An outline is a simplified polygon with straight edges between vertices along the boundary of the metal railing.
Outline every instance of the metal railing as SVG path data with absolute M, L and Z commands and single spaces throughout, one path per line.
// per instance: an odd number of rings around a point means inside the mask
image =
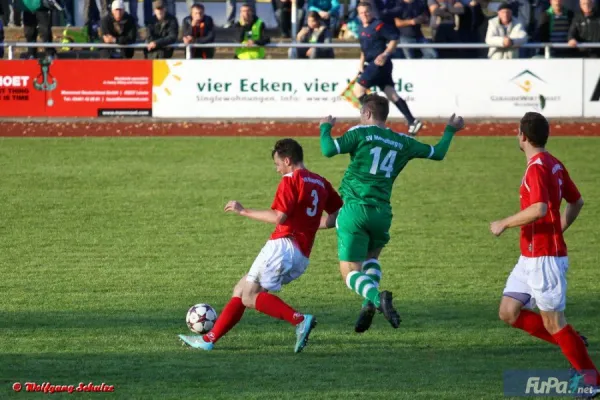
M 124 45 L 97 43 L 37 43 L 15 42 L 6 42 L 1 45 L 7 48 L 8 60 L 14 60 L 14 50 L 17 48 L 57 48 L 66 47 L 70 49 L 77 48 L 120 49 L 143 49 L 147 47 L 147 44 L 143 43 Z M 438 49 L 484 49 L 495 48 L 498 46 L 493 46 L 483 43 L 421 43 L 409 44 L 399 43 L 396 48 L 403 49 L 405 48 L 410 49 L 431 48 Z M 272 43 L 262 46 L 268 48 L 361 48 L 359 42 L 345 43 L 292 43 Z M 192 59 L 192 48 L 233 48 L 248 47 L 244 44 L 238 43 L 184 44 L 180 43 L 167 46 L 167 47 L 177 49 L 185 49 L 186 59 Z M 521 48 L 532 49 L 544 49 L 544 58 L 551 59 L 551 49 L 573 49 L 567 43 L 528 43 L 514 48 L 517 49 Z M 577 49 L 600 48 L 600 42 L 596 43 L 584 43 L 578 44 Z

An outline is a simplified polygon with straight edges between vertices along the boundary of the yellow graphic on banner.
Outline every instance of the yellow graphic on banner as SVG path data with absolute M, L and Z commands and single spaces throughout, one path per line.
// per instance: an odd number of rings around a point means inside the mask
M 170 76 L 179 82 L 182 78 L 174 73 L 172 73 L 172 69 L 176 69 L 184 64 L 180 61 L 170 63 L 165 60 L 153 60 L 153 103 L 158 103 L 164 92 L 167 96 L 171 96 L 172 92 L 172 88 L 168 87 L 166 83 L 165 83 Z

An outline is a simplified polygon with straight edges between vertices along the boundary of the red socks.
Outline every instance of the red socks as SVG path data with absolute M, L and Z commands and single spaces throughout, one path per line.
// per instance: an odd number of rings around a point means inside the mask
M 257 295 L 255 306 L 257 311 L 278 319 L 284 320 L 293 325 L 297 325 L 304 320 L 304 316 L 297 312 L 278 297 L 274 295 L 264 292 L 262 292 Z
M 579 372 L 587 370 L 595 371 L 596 375 L 595 380 L 591 379 L 586 376 L 585 381 L 586 384 L 600 385 L 600 375 L 588 353 L 584 343 L 579 334 L 576 333 L 570 325 L 566 325 L 565 327 L 555 334 L 553 336 L 565 356 L 574 368 Z
M 517 320 L 512 326 L 519 329 L 523 330 L 533 336 L 541 339 L 555 345 L 559 345 L 555 339 L 546 329 L 544 325 L 542 317 L 538 314 L 529 310 L 522 309 Z
M 209 333 L 203 336 L 203 340 L 215 343 L 240 321 L 246 308 L 243 304 L 240 297 L 232 297 L 231 299 L 224 308 L 220 316 L 218 317 L 214 327 Z

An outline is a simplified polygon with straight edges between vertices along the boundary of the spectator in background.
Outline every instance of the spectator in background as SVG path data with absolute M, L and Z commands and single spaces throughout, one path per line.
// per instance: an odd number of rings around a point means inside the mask
M 111 13 L 105 16 L 102 20 L 101 26 L 103 42 L 109 44 L 118 44 L 122 45 L 133 44 L 136 42 L 138 30 L 137 25 L 134 19 L 129 13 L 125 12 L 123 0 L 113 0 L 111 6 Z M 101 52 L 102 58 L 125 58 L 129 59 L 133 57 L 135 49 L 130 48 L 122 49 L 116 49 L 102 48 Z
M 551 5 L 540 17 L 536 34 L 538 42 L 545 43 L 567 43 L 569 31 L 571 25 L 574 17 L 574 13 L 563 6 L 562 0 L 552 0 Z M 573 49 L 551 49 L 551 53 L 552 57 L 572 57 L 575 55 Z
M 576 48 L 579 43 L 583 43 L 600 42 L 600 15 L 592 0 L 580 0 L 580 11 L 574 18 L 570 27 L 568 35 L 568 43 L 570 47 Z M 580 49 L 581 55 L 585 57 L 598 58 L 600 55 L 600 48 L 590 48 L 588 49 Z
M 28 0 L 23 0 L 24 11 L 23 16 L 24 34 L 27 42 L 34 43 L 37 41 L 38 32 L 43 43 L 49 43 L 53 42 L 52 33 L 51 8 L 54 8 L 54 4 L 52 1 Z M 28 58 L 36 58 L 37 49 L 32 47 L 27 50 Z M 56 52 L 54 48 L 46 48 L 45 52 L 47 57 L 53 57 Z
M 308 11 L 318 13 L 322 22 L 328 26 L 331 31 L 333 37 L 337 31 L 339 22 L 339 18 L 340 4 L 338 0 L 308 0 Z
M 488 58 L 493 59 L 507 59 L 518 58 L 518 46 L 527 43 L 527 34 L 520 20 L 513 17 L 511 8 L 509 4 L 503 3 L 498 10 L 498 16 L 489 20 L 486 38 L 486 44 L 493 46 L 498 46 L 489 49 L 488 54 Z
M 215 33 L 213 19 L 209 16 L 205 15 L 205 9 L 202 4 L 196 3 L 191 7 L 191 15 L 187 17 L 183 20 L 183 40 L 184 44 L 189 44 L 193 43 L 202 44 L 214 43 L 215 39 Z M 193 59 L 210 59 L 214 58 L 215 48 L 191 48 L 191 55 Z
M 145 58 L 160 59 L 171 59 L 175 49 L 166 47 L 177 42 L 179 31 L 177 19 L 166 10 L 166 6 L 162 0 L 158 0 L 153 2 L 154 15 L 149 24 L 147 30 L 147 47 L 144 51 Z
M 399 42 L 405 44 L 425 43 L 427 42 L 422 32 L 422 24 L 429 22 L 429 12 L 423 0 L 401 0 L 402 6 L 399 11 L 398 15 L 395 19 L 395 26 L 399 29 L 400 35 Z M 420 48 L 422 58 L 431 59 L 437 58 L 437 53 L 435 49 L 431 48 Z M 402 51 L 406 59 L 410 59 L 415 58 L 414 49 L 403 48 Z
M 0 9 L 0 59 L 2 59 L 4 55 L 4 48 L 2 45 L 4 42 L 5 37 L 4 32 L 2 16 L 3 18 L 3 11 L 1 7 Z
M 431 17 L 430 24 L 434 43 L 459 43 L 458 31 L 460 15 L 464 14 L 464 5 L 458 0 L 429 0 L 428 5 Z M 459 56 L 460 52 L 455 49 L 439 49 L 438 53 L 440 58 L 455 58 Z
M 144 25 L 147 26 L 152 18 L 152 0 L 142 0 L 143 11 L 144 19 Z M 130 14 L 134 19 L 138 27 L 141 26 L 138 16 L 138 0 L 129 0 L 129 6 Z
M 0 0 L 0 16 L 5 26 L 9 27 L 16 26 L 21 26 L 22 16 L 22 12 L 20 4 L 19 4 L 21 0 Z
M 297 41 L 301 43 L 332 43 L 331 31 L 327 24 L 321 20 L 320 15 L 315 11 L 308 12 L 307 21 L 307 26 L 302 28 L 297 35 Z M 334 58 L 333 48 L 318 48 L 290 48 L 288 52 L 289 58 L 294 59 L 298 58 L 303 59 L 315 59 Z
M 266 54 L 263 46 L 270 42 L 270 38 L 266 36 L 264 22 L 259 18 L 255 16 L 252 7 L 249 5 L 245 4 L 241 7 L 239 21 L 235 24 L 239 34 L 238 35 L 240 43 L 245 44 L 246 47 L 240 47 L 235 49 L 235 54 L 234 58 L 239 59 L 264 59 Z
M 64 8 L 63 6 L 64 11 L 63 12 L 66 24 L 66 26 L 75 26 L 75 17 L 74 0 L 64 0 Z
M 463 4 L 465 12 L 459 15 L 458 24 L 458 41 L 462 43 L 479 43 L 484 42 L 481 33 L 482 25 L 486 22 L 486 18 L 479 0 L 467 0 L 468 2 Z M 479 58 L 480 50 L 478 49 L 459 49 L 460 58 Z
M 234 27 L 235 21 L 236 10 L 237 2 L 236 0 L 226 0 L 226 15 L 227 21 L 223 28 L 230 28 Z M 256 14 L 256 7 L 255 0 L 250 0 L 244 3 L 248 5 L 252 8 L 253 13 Z
M 276 12 L 276 17 L 283 37 L 289 38 L 297 32 L 291 32 L 292 28 L 291 20 L 292 4 L 292 0 L 277 0 L 278 8 Z M 296 0 L 297 11 L 296 16 L 297 26 L 300 27 L 304 24 L 305 12 L 304 7 L 305 3 L 304 0 Z
M 88 36 L 91 41 L 94 41 L 98 39 L 98 28 L 99 22 L 103 20 L 108 14 L 108 7 L 107 0 L 84 0 L 84 8 L 83 12 L 84 20 L 84 26 L 87 31 Z

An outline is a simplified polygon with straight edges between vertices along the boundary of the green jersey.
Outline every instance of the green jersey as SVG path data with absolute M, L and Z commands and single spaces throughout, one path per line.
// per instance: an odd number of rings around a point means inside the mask
M 40 0 L 22 0 L 22 6 L 29 11 L 33 13 L 34 13 L 39 10 L 42 6 L 42 1 Z
M 331 124 L 321 124 L 321 147 L 324 155 L 330 157 L 337 154 L 350 154 L 350 163 L 346 171 L 341 184 L 340 192 L 345 203 L 351 203 L 378 206 L 389 206 L 394 181 L 410 160 L 416 158 L 428 158 L 436 160 L 440 160 L 444 158 L 455 130 L 448 126 L 440 143 L 434 146 L 422 143 L 410 136 L 397 133 L 388 128 L 384 128 L 374 125 L 353 127 L 342 136 L 334 140 L 331 137 Z

